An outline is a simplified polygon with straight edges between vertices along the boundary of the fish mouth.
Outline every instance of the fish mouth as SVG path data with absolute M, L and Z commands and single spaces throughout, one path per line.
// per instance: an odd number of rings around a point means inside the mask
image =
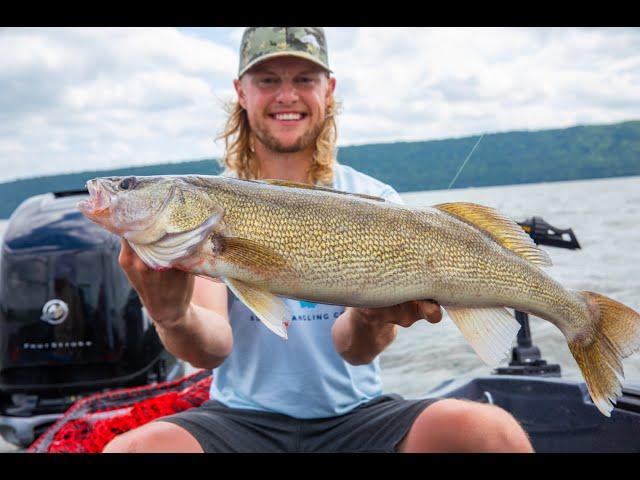
M 88 180 L 86 184 L 89 194 L 89 198 L 81 201 L 77 205 L 81 212 L 89 216 L 97 216 L 108 210 L 111 205 L 111 197 L 105 189 L 104 186 L 98 183 L 98 179 Z

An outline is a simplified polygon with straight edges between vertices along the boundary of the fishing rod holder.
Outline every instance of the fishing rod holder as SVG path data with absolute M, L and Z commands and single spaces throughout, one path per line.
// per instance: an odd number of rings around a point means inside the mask
M 529 234 L 533 241 L 538 244 L 568 249 L 582 249 L 576 236 L 571 228 L 565 229 L 560 229 L 549 224 L 543 218 L 535 216 L 518 223 L 525 232 Z
M 561 367 L 557 364 L 548 364 L 541 356 L 540 349 L 533 344 L 529 324 L 528 314 L 515 310 L 515 317 L 521 327 L 517 335 L 517 344 L 512 350 L 511 360 L 508 366 L 496 368 L 493 373 L 499 375 L 521 375 L 551 377 L 561 377 Z

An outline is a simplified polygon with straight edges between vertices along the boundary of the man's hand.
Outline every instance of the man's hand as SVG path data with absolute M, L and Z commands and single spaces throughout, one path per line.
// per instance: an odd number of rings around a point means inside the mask
M 440 322 L 442 318 L 442 310 L 438 303 L 432 300 L 420 300 L 418 301 L 411 301 L 400 304 L 387 307 L 371 308 L 354 308 L 354 313 L 361 319 L 367 322 L 375 322 L 395 324 L 405 328 L 409 327 L 417 321 L 424 319 L 433 324 Z
M 359 365 L 369 363 L 378 355 L 395 339 L 397 326 L 408 327 L 417 321 L 425 319 L 431 323 L 438 323 L 442 318 L 442 312 L 439 304 L 430 300 L 412 301 L 393 306 L 376 308 L 362 308 L 348 307 L 345 311 L 336 321 L 332 329 L 332 337 L 337 350 L 345 360 L 354 365 Z
M 213 369 L 220 365 L 230 353 L 233 346 L 233 336 L 227 313 L 227 290 L 223 283 L 212 281 L 175 269 L 156 271 L 146 265 L 131 248 L 126 240 L 122 240 L 122 246 L 119 262 L 128 278 L 154 322 L 161 341 L 167 350 L 173 355 L 188 362 L 196 368 Z
M 159 325 L 167 326 L 184 316 L 190 304 L 193 291 L 195 277 L 185 272 L 174 269 L 163 271 L 156 271 L 146 265 L 136 254 L 125 239 L 121 239 L 122 246 L 119 258 L 119 262 L 131 284 L 138 294 L 141 300 L 154 322 Z

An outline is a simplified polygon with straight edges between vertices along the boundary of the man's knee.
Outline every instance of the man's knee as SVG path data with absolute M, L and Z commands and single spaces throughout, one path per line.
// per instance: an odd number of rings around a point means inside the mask
M 134 453 L 139 445 L 138 441 L 136 438 L 137 434 L 136 430 L 132 430 L 116 436 L 112 440 L 107 443 L 103 449 L 103 453 Z
M 434 451 L 474 451 L 497 452 L 529 452 L 533 451 L 527 435 L 512 415 L 499 407 L 463 400 L 445 399 L 434 403 L 425 409 L 414 423 L 410 432 L 413 436 L 414 445 L 420 445 L 427 449 Z
M 108 443 L 103 449 L 103 453 L 201 453 L 203 450 L 195 438 L 184 429 L 174 424 L 167 422 L 153 422 L 140 427 L 117 436 Z

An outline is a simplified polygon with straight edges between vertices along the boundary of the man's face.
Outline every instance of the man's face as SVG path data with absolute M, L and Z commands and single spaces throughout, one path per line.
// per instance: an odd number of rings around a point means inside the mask
M 293 57 L 280 57 L 262 62 L 244 74 L 241 79 L 234 82 L 240 104 L 247 112 L 250 125 L 257 139 L 270 150 L 280 153 L 292 153 L 312 148 L 324 122 L 327 103 L 332 96 L 335 88 L 335 78 L 329 78 L 322 68 L 309 61 Z

